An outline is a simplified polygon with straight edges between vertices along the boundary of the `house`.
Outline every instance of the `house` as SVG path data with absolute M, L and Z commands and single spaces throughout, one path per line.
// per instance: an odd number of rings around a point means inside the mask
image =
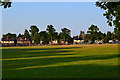
M 58 40 L 60 41 L 56 40 L 51 40 L 53 41 L 48 43 L 51 44 L 56 45 L 59 44 L 61 45 L 66 44 L 67 46 L 68 42 L 66 40 L 65 43 L 63 39 Z
M 1 42 L 3 47 L 4 45 L 4 47 L 7 46 L 16 46 L 17 42 L 16 39 L 12 38 L 6 38 L 5 40 L 3 37 Z
M 17 40 L 17 46 L 30 46 L 31 45 L 31 41 L 23 36 L 22 37 L 18 37 Z
M 58 44 L 58 40 L 54 40 L 49 44 Z
M 60 44 L 63 45 L 63 44 L 67 45 L 68 43 L 69 42 L 62 40 L 64 39 L 60 39 Z
M 77 38 L 73 40 L 73 44 L 82 44 L 86 41 L 81 38 Z

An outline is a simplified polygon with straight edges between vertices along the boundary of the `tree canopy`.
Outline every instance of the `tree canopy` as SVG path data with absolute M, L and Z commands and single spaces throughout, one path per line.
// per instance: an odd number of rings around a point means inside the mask
M 54 36 L 56 32 L 54 31 L 56 31 L 53 25 L 47 25 L 47 29 L 46 30 L 48 34 L 48 38 L 50 42 L 54 39 Z
M 88 37 L 87 38 L 92 41 L 94 42 L 97 38 L 97 36 L 99 29 L 98 27 L 92 24 L 88 29 L 87 34 L 88 32 Z
M 4 7 L 5 8 L 7 8 L 11 7 L 11 3 L 13 3 L 9 1 L 11 0 L 4 0 L 2 1 L 0 0 L 0 5 Z
M 101 8 L 101 9 L 105 10 L 105 13 L 103 15 L 109 20 L 107 22 L 109 26 L 115 26 L 114 32 L 116 33 L 117 39 L 119 39 L 120 41 L 120 1 L 118 2 L 107 2 L 109 1 L 104 2 L 98 1 L 100 2 L 96 2 L 96 6 Z M 103 0 L 103 1 L 104 1 L 105 0 Z
M 28 39 L 30 38 L 30 35 L 27 29 L 25 29 L 24 33 L 24 37 Z
M 60 36 L 63 40 L 65 45 L 65 42 L 69 40 L 71 37 L 70 38 L 71 34 L 71 31 L 68 29 L 66 28 L 61 29 L 62 33 L 61 31 Z

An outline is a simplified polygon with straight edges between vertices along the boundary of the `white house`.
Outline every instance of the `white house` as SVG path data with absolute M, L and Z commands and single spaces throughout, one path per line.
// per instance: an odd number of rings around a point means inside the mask
M 74 39 L 73 42 L 75 44 L 80 44 L 84 43 L 84 40 L 81 38 L 77 38 L 79 39 Z

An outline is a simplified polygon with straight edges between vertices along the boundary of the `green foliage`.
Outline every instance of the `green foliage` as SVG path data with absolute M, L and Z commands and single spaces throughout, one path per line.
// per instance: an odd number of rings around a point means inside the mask
M 105 36 L 104 35 L 100 30 L 97 34 L 97 40 L 100 40 L 104 39 Z
M 30 38 L 30 35 L 27 29 L 25 29 L 24 33 L 24 37 L 28 39 Z
M 38 39 L 37 36 L 40 37 L 38 36 L 39 28 L 38 29 L 36 25 L 32 25 L 32 26 L 30 26 L 30 30 L 29 31 L 31 32 L 31 40 L 34 41 L 35 43 L 38 43 L 39 42 L 39 40 L 37 40 Z M 36 34 L 37 34 L 37 35 Z M 36 38 L 36 39 L 35 39 Z M 35 41 L 34 41 L 35 40 Z
M 88 29 L 87 33 L 88 33 L 87 37 L 89 41 L 90 40 L 93 41 L 93 42 L 98 39 L 98 34 L 99 28 L 97 26 L 93 25 L 91 25 Z
M 84 31 L 80 31 L 79 39 L 80 38 L 85 39 L 85 35 L 84 34 L 85 32 Z
M 15 40 L 16 38 L 16 34 L 8 33 L 2 36 L 4 37 L 1 39 L 10 39 Z
M 93 25 L 92 25 L 87 29 L 90 30 L 93 32 L 95 32 L 99 31 L 99 28 L 97 26 Z
M 105 13 L 103 15 L 109 20 L 107 22 L 109 26 L 115 26 L 115 27 L 114 31 L 118 40 L 120 40 L 120 1 L 118 2 L 104 2 L 98 1 L 100 2 L 96 2 L 96 6 L 101 8 L 101 9 L 105 10 Z
M 10 0 L 5 1 L 7 0 L 2 1 L 0 0 L 0 6 L 4 6 L 4 8 L 10 8 L 11 6 L 12 1 L 11 3 L 10 1 Z
M 50 42 L 54 39 L 54 35 L 56 38 L 55 34 L 57 33 L 55 31 L 57 30 L 55 30 L 53 25 L 47 25 L 47 29 L 46 30 L 48 34 L 48 38 Z
M 57 40 L 58 38 L 58 32 L 55 32 L 53 35 L 54 40 Z
M 40 37 L 40 42 L 41 40 L 43 44 L 48 44 L 49 40 L 48 39 L 48 33 L 46 31 L 42 31 L 39 33 Z
M 33 43 L 39 44 L 40 42 L 40 36 L 38 32 L 35 32 L 34 37 L 33 35 L 32 40 L 35 42 Z
M 35 36 L 33 35 L 37 32 L 39 32 L 39 30 L 36 25 L 34 25 L 30 26 L 30 28 L 31 36 Z
M 108 41 L 112 39 L 112 33 L 109 31 L 108 31 L 104 41 L 107 43 L 108 43 Z
M 60 34 L 60 38 L 63 39 L 64 42 L 69 41 L 67 40 L 71 39 L 70 34 L 71 36 L 71 31 L 68 29 L 66 28 L 61 29 L 62 32 Z
M 17 39 L 19 37 L 23 37 L 25 35 L 21 34 L 18 34 Z

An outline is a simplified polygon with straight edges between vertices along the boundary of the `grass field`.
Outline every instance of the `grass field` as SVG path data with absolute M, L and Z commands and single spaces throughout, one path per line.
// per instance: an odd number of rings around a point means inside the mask
M 3 59 L 0 59 L 1 60 L 2 60 L 2 65 L 3 69 L 2 76 L 4 78 L 118 78 L 118 59 L 120 56 L 118 53 L 118 44 L 101 44 L 99 45 L 70 45 L 64 46 L 66 45 L 52 46 L 42 46 L 24 47 L 3 47 L 2 50 L 2 57 Z

